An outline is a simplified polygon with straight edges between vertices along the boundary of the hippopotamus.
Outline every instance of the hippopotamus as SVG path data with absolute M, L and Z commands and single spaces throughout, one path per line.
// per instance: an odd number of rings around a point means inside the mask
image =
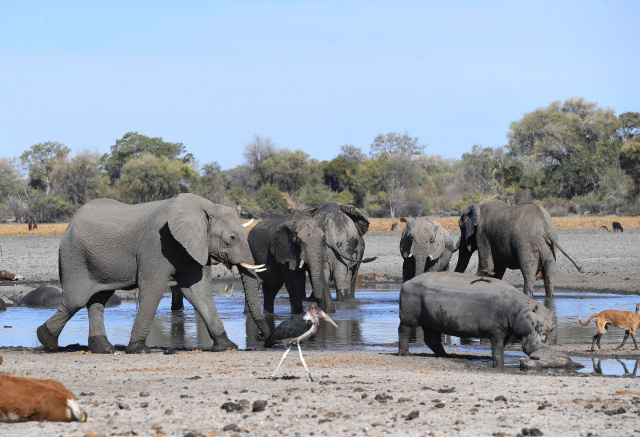
M 543 347 L 548 347 L 548 338 L 556 328 L 549 310 L 535 300 L 525 295 L 509 284 L 501 280 L 452 272 L 434 272 L 422 274 L 404 283 L 401 289 L 399 309 L 400 324 L 398 329 L 399 339 L 399 355 L 410 355 L 408 349 L 410 333 L 418 326 L 422 326 L 426 345 L 438 356 L 447 356 L 441 342 L 441 334 L 470 338 L 490 338 L 494 368 L 504 368 L 504 347 L 511 338 L 521 341 L 523 351 L 528 355 Z

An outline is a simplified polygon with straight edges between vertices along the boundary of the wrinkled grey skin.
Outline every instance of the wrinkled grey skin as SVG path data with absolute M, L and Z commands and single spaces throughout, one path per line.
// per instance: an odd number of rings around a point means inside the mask
M 238 348 L 236 344 L 229 340 L 212 298 L 211 281 L 211 259 L 224 263 L 229 267 L 242 263 L 253 264 L 253 259 L 239 217 L 234 209 L 215 204 L 201 197 L 190 194 L 181 194 L 172 199 L 135 205 L 128 205 L 109 199 L 97 199 L 86 204 L 76 213 L 62 239 L 59 250 L 59 265 L 64 301 L 53 316 L 37 329 L 38 338 L 47 350 L 56 350 L 60 333 L 69 319 L 82 307 L 88 307 L 89 325 L 89 350 L 94 353 L 113 353 L 115 348 L 107 339 L 104 324 L 104 306 L 116 289 L 138 289 L 139 306 L 126 353 L 147 353 L 146 341 L 156 310 L 171 277 L 175 280 L 185 296 L 201 317 L 213 341 L 212 352 Z M 257 279 L 254 272 L 238 265 L 252 317 L 266 339 L 269 329 L 260 308 Z
M 411 220 L 406 225 L 402 233 L 400 241 L 400 252 L 404 260 L 403 265 L 403 281 L 405 282 L 419 274 L 426 272 L 448 271 L 451 256 L 457 249 L 453 239 L 448 231 L 438 222 L 423 217 Z
M 325 274 L 325 241 L 324 234 L 308 211 L 295 211 L 290 214 L 285 214 L 263 219 L 249 232 L 248 241 L 253 256 L 256 263 L 265 265 L 266 270 L 257 274 L 262 282 L 264 297 L 264 313 L 273 313 L 275 297 L 284 283 L 289 295 L 292 314 L 303 313 L 303 301 L 306 296 L 305 290 L 306 278 L 308 272 L 315 299 L 320 309 L 327 313 L 336 311 Z M 301 260 L 304 264 L 300 268 Z
M 503 202 L 495 200 L 481 204 L 472 204 L 465 208 L 459 220 L 460 232 L 458 263 L 455 272 L 464 272 L 474 251 L 478 250 L 478 274 L 501 279 L 507 268 L 521 270 L 524 281 L 524 293 L 528 296 L 533 296 L 533 283 L 538 272 L 542 272 L 547 297 L 553 296 L 556 257 L 555 246 L 571 261 L 580 272 L 585 272 L 569 256 L 558 243 L 557 231 L 547 211 L 542 207 L 532 202 L 522 203 L 511 207 Z
M 451 272 L 435 272 L 422 274 L 404 283 L 401 289 L 399 310 L 400 322 L 398 330 L 399 338 L 399 355 L 409 355 L 409 338 L 412 331 L 419 326 L 423 328 L 425 344 L 438 356 L 447 355 L 441 343 L 441 334 L 452 335 L 467 338 L 487 338 L 491 340 L 493 367 L 504 368 L 504 347 L 511 338 L 521 341 L 523 350 L 528 356 L 542 347 L 547 347 L 549 337 L 556 328 L 550 311 L 535 300 L 524 295 L 508 283 L 492 278 L 474 276 Z
M 335 203 L 326 203 L 320 207 L 309 210 L 319 226 L 325 234 L 326 252 L 329 270 L 329 278 L 335 282 L 337 301 L 347 301 L 355 299 L 355 286 L 360 264 L 372 261 L 376 258 L 363 259 L 365 247 L 364 237 L 369 227 L 369 222 L 359 209 L 351 205 L 339 205 Z

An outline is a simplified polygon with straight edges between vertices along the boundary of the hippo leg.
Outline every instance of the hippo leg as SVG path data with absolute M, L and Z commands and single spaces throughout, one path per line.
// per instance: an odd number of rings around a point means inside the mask
M 422 327 L 424 334 L 424 340 L 426 344 L 434 353 L 438 357 L 442 357 L 447 355 L 441 341 L 441 333 L 428 326 L 424 325 Z
M 89 323 L 89 337 L 88 342 L 89 350 L 93 353 L 100 353 L 111 354 L 115 352 L 115 348 L 108 340 L 104 324 L 104 309 L 106 304 L 110 297 L 114 294 L 114 289 L 97 293 L 92 296 L 87 304 Z
M 398 353 L 399 356 L 409 356 L 413 355 L 409 352 L 409 345 L 410 337 L 412 332 L 415 328 L 401 322 L 398 328 L 398 336 L 399 340 Z

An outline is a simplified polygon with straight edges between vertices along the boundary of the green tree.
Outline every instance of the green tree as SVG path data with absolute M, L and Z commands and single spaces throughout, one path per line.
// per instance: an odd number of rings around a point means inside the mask
M 417 158 L 423 154 L 426 146 L 419 144 L 419 138 L 409 136 L 406 132 L 402 135 L 393 132 L 385 135 L 380 134 L 376 137 L 371 145 L 371 156 L 382 164 L 382 173 L 389 206 L 389 211 L 392 218 L 400 214 L 404 214 L 405 208 L 416 209 L 416 205 L 409 205 L 406 193 L 419 183 L 419 175 L 420 171 Z
M 18 194 L 21 190 L 22 178 L 14 160 L 7 158 L 0 158 L 0 201 L 4 200 L 10 196 Z
M 64 160 L 72 150 L 63 144 L 56 142 L 45 142 L 33 145 L 30 149 L 24 152 L 20 157 L 21 162 L 28 172 L 29 184 L 33 189 L 37 189 L 45 192 L 48 196 L 52 188 L 51 174 L 57 162 Z
M 193 159 L 191 154 L 186 154 L 182 159 L 178 158 L 186 151 L 182 143 L 176 143 L 166 142 L 160 137 L 153 138 L 142 135 L 137 132 L 128 132 L 111 147 L 111 153 L 103 155 L 103 161 L 104 169 L 107 173 L 112 185 L 121 177 L 122 169 L 129 160 L 144 154 L 149 154 L 158 158 L 165 158 L 169 160 L 176 160 L 180 159 L 181 163 L 189 163 Z
M 554 195 L 569 198 L 591 192 L 598 186 L 601 174 L 610 168 L 618 165 L 618 153 L 621 143 L 618 131 L 619 121 L 612 110 L 599 108 L 596 103 L 588 102 L 581 98 L 571 98 L 562 103 L 554 102 L 545 108 L 540 108 L 533 112 L 526 114 L 521 120 L 511 123 L 508 135 L 510 152 L 522 162 L 524 172 L 530 175 L 537 174 L 536 178 L 539 182 L 540 194 Z
M 67 158 L 63 160 L 59 160 L 55 165 L 52 174 L 52 179 L 57 191 L 65 194 L 72 205 L 79 206 L 94 198 L 100 197 L 101 193 L 106 189 L 106 185 L 99 168 L 101 156 L 98 152 L 94 152 L 85 149 L 77 153 L 74 158 Z
M 256 134 L 252 140 L 244 145 L 243 157 L 247 166 L 252 169 L 255 179 L 256 184 L 254 188 L 258 187 L 269 182 L 272 182 L 263 163 L 274 156 L 278 150 L 275 143 L 268 137 L 263 137 Z
M 269 183 L 277 187 L 282 191 L 287 193 L 291 196 L 298 190 L 311 181 L 312 169 L 308 154 L 300 150 L 291 151 L 287 149 L 280 149 L 269 158 L 265 159 L 262 164 L 264 174 Z
M 620 165 L 627 175 L 631 177 L 635 185 L 635 191 L 636 193 L 640 192 L 640 137 L 638 135 L 624 142 L 624 143 L 620 150 L 619 155 Z
M 259 188 L 256 194 L 256 202 L 263 213 L 273 214 L 278 213 L 285 213 L 288 209 L 288 204 L 282 192 L 276 187 L 269 184 L 266 184 Z
M 148 153 L 143 154 L 128 160 L 121 170 L 121 176 L 116 185 L 117 190 L 122 200 L 132 203 L 139 203 L 167 199 L 173 197 L 182 192 L 188 192 L 185 182 L 193 177 L 194 173 L 189 164 L 163 157 L 157 157 Z
M 227 200 L 226 191 L 226 179 L 219 163 L 214 161 L 203 166 L 202 173 L 199 178 L 197 178 L 192 187 L 191 192 L 206 198 L 211 201 L 218 204 L 225 204 Z

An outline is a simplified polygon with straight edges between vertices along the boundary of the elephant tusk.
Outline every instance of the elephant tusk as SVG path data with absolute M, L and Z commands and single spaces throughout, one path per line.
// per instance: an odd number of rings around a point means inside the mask
M 433 254 L 429 254 L 427 258 L 429 260 L 433 260 L 434 259 L 432 255 Z
M 241 226 L 246 227 L 247 227 L 253 223 L 254 219 L 253 217 L 249 222 L 245 223 Z
M 413 257 L 413 253 L 409 253 L 408 258 L 409 258 Z
M 263 272 L 267 270 L 264 266 L 263 268 L 260 268 L 253 270 L 257 273 Z
M 259 271 L 257 270 L 264 268 L 265 266 L 264 264 L 260 265 L 251 265 L 243 262 L 239 264 L 239 265 L 247 269 Z M 262 271 L 264 270 L 259 270 Z
M 304 260 L 301 259 L 300 261 L 299 268 L 302 269 L 304 265 Z

